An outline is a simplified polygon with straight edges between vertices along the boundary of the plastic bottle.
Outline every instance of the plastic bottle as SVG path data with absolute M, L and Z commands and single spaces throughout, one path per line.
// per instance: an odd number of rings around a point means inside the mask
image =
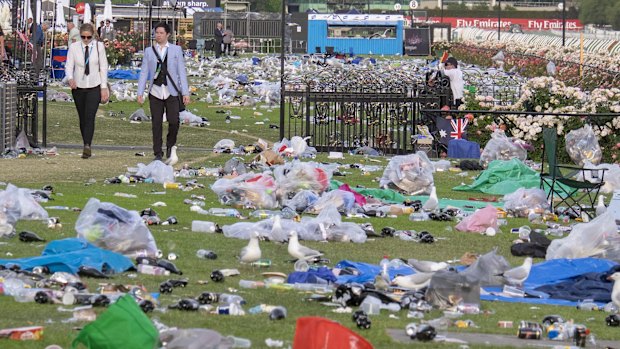
M 226 337 L 231 341 L 232 341 L 232 348 L 251 348 L 252 346 L 252 342 L 248 339 L 231 336 Z
M 232 303 L 239 304 L 245 304 L 245 300 L 240 296 L 239 295 L 229 294 L 224 293 L 219 295 L 219 302 L 225 304 L 234 304 Z
M 154 275 L 170 275 L 170 271 L 166 269 L 161 267 L 143 264 L 139 264 L 137 267 L 138 272 L 143 274 Z
M 208 214 L 216 216 L 225 217 L 240 217 L 240 213 L 236 209 L 218 208 L 209 208 L 211 209 L 207 210 Z
M 265 286 L 264 282 L 259 281 L 245 280 L 240 280 L 239 282 L 239 286 L 242 288 L 250 288 L 252 289 L 261 288 Z
M 276 211 L 268 210 L 256 210 L 250 213 L 250 217 L 256 218 L 263 219 L 271 218 L 277 215 L 281 216 L 280 212 Z
M 217 224 L 213 222 L 207 221 L 193 220 L 191 228 L 192 232 L 209 233 L 214 233 L 218 230 L 218 226 Z
M 210 250 L 200 249 L 196 252 L 196 256 L 199 258 L 206 259 L 210 259 L 212 260 L 217 259 L 217 254 Z
M 381 269 L 381 276 L 386 280 L 390 280 L 389 274 L 388 270 L 390 262 L 389 257 L 386 255 L 384 255 L 382 260 L 380 261 L 379 265 Z

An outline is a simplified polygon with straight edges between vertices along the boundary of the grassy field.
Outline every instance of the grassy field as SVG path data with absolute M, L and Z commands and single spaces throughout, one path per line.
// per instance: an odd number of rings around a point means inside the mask
M 192 194 L 206 195 L 206 207 L 220 207 L 216 197 L 208 187 L 216 179 L 209 176 L 197 179 L 208 188 L 185 192 L 168 189 L 164 195 L 154 194 L 163 190 L 161 184 L 104 184 L 104 179 L 125 173 L 127 167 L 150 162 L 150 124 L 132 124 L 126 119 L 137 107 L 135 103 L 117 102 L 101 107 L 96 129 L 94 155 L 89 161 L 80 159 L 81 148 L 59 148 L 59 155 L 52 157 L 29 156 L 23 159 L 0 159 L 0 181 L 30 188 L 52 185 L 56 191 L 55 200 L 47 204 L 82 208 L 91 197 L 133 210 L 142 210 L 161 200 L 168 206 L 154 208 L 161 217 L 176 216 L 180 224 L 169 226 L 150 226 L 151 231 L 164 255 L 174 251 L 180 258 L 174 262 L 191 282 L 186 288 L 178 288 L 170 295 L 161 295 L 161 308 L 148 316 L 167 325 L 185 328 L 211 328 L 223 334 L 252 339 L 253 347 L 266 347 L 264 340 L 270 338 L 292 342 L 297 317 L 310 315 L 327 317 L 339 322 L 364 336 L 377 348 L 403 348 L 420 343 L 399 344 L 386 335 L 386 329 L 402 329 L 413 319 L 406 319 L 406 310 L 396 314 L 396 318 L 389 317 L 387 311 L 372 317 L 372 327 L 368 330 L 357 330 L 349 314 L 335 314 L 330 307 L 302 300 L 308 294 L 272 289 L 245 290 L 238 287 L 239 279 L 262 280 L 261 273 L 267 270 L 288 273 L 293 271 L 285 245 L 269 242 L 261 243 L 264 258 L 272 259 L 273 265 L 268 269 L 258 269 L 239 264 L 234 257 L 247 241 L 226 238 L 222 235 L 193 233 L 190 229 L 192 220 L 212 220 L 222 225 L 234 223 L 237 219 L 203 216 L 192 212 L 182 201 Z M 529 223 L 523 219 L 509 219 L 501 234 L 492 237 L 456 232 L 453 222 L 411 222 L 405 216 L 396 218 L 344 219 L 361 223 L 370 221 L 377 232 L 386 226 L 403 229 L 427 230 L 440 239 L 436 244 L 420 244 L 392 239 L 374 239 L 363 244 L 306 242 L 308 246 L 322 250 L 333 264 L 344 259 L 378 264 L 382 256 L 439 260 L 457 259 L 466 252 L 485 253 L 496 247 L 514 265 L 520 264 L 523 259 L 510 256 L 510 245 L 515 236 L 509 233 L 510 228 Z M 268 129 L 269 122 L 278 123 L 278 108 L 271 111 L 257 109 L 265 114 L 257 119 L 252 116 L 254 111 L 233 109 L 233 113 L 243 118 L 226 124 L 223 115 L 215 113 L 218 108 L 196 103 L 189 109 L 211 121 L 211 126 L 203 128 L 182 126 L 179 138 L 181 164 L 186 163 L 194 167 L 217 167 L 230 159 L 231 155 L 215 155 L 208 150 L 221 138 L 232 138 L 239 144 L 252 144 L 259 136 L 272 142 L 278 139 L 278 130 Z M 482 302 L 483 314 L 464 316 L 480 328 L 449 329 L 453 331 L 499 333 L 514 336 L 517 330 L 497 327 L 498 320 L 510 320 L 516 323 L 520 320 L 539 321 L 546 315 L 557 314 L 587 325 L 599 339 L 618 339 L 617 329 L 605 326 L 604 319 L 607 314 L 600 312 L 585 312 L 569 307 L 537 306 L 492 302 Z M 20 304 L 9 297 L 0 297 L 0 328 L 36 325 L 45 326 L 45 339 L 35 343 L 0 340 L 0 348 L 43 348 L 47 345 L 58 344 L 67 349 L 83 323 L 65 322 L 72 314 L 57 311 L 58 305 Z M 183 297 L 197 297 L 202 291 L 231 292 L 234 288 L 247 302 L 246 309 L 259 304 L 282 305 L 288 309 L 288 317 L 281 321 L 270 321 L 265 313 L 238 317 L 165 309 Z M 50 103 L 48 140 L 50 144 L 80 144 L 80 138 L 76 115 L 72 103 Z M 41 222 L 19 221 L 16 231 L 31 230 L 49 240 L 75 237 L 74 225 L 78 216 L 77 212 L 49 210 L 50 216 L 58 216 L 63 225 L 61 229 L 50 230 Z M 445 172 L 434 175 L 439 197 L 461 199 L 486 197 L 481 194 L 451 191 L 452 187 L 463 182 L 469 183 L 472 177 L 461 177 Z M 345 165 L 366 161 L 362 156 L 346 156 L 342 163 L 347 176 L 335 178 L 349 184 L 377 188 L 381 171 L 366 177 L 357 169 L 350 169 Z M 40 255 L 44 243 L 26 244 L 13 237 L 0 243 L 0 255 L 5 259 Z M 150 292 L 157 292 L 159 284 L 169 277 L 124 273 L 104 282 L 127 284 L 143 284 Z M 211 272 L 221 268 L 238 268 L 242 275 L 227 278 L 221 283 L 198 284 L 198 280 L 208 280 Z M 212 249 L 219 255 L 217 260 L 200 260 L 194 255 L 198 248 Z M 101 280 L 84 279 L 91 290 L 95 290 Z M 100 145 L 136 147 L 116 150 L 102 149 Z M 118 192 L 136 194 L 136 199 L 113 196 Z M 442 314 L 435 310 L 424 318 L 433 320 Z M 432 343 L 425 347 L 459 347 Z M 146 151 L 146 157 L 135 156 L 137 151 Z M 320 155 L 316 161 L 329 161 L 325 155 Z M 503 343 L 492 343 L 489 347 L 501 348 Z M 266 118 L 265 125 L 253 124 Z M 380 159 L 382 165 L 386 165 L 389 159 Z

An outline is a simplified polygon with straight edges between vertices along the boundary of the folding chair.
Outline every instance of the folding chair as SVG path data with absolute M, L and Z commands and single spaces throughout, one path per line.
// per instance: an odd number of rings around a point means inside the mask
M 561 165 L 557 165 L 557 133 L 556 129 L 548 128 L 543 129 L 543 142 L 544 144 L 541 171 L 541 182 L 540 187 L 545 191 L 548 187 L 547 199 L 550 203 L 550 208 L 553 213 L 554 208 L 563 204 L 567 205 L 569 210 L 577 216 L 581 216 L 581 212 L 585 212 L 592 219 L 598 195 L 601 188 L 604 184 L 604 174 L 607 169 L 592 169 L 575 166 Z M 572 178 L 581 172 L 582 178 L 588 178 L 585 176 L 586 170 L 590 172 L 592 178 L 597 178 L 600 172 L 600 182 L 595 183 L 584 180 L 580 181 Z M 562 174 L 561 169 L 572 170 L 570 173 Z M 548 170 L 549 171 L 545 172 L 545 158 L 547 160 Z M 554 201 L 558 198 L 557 205 Z

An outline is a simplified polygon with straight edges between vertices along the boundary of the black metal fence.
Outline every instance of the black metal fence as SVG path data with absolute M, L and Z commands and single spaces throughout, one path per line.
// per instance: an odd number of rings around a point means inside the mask
M 308 144 L 317 148 L 318 151 L 339 151 L 343 152 L 366 146 L 388 153 L 400 154 L 415 151 L 415 142 L 416 126 L 420 121 L 420 110 L 426 108 L 436 109 L 446 104 L 450 97 L 449 81 L 445 78 L 431 85 L 423 78 L 406 72 L 396 73 L 392 72 L 390 76 L 373 69 L 348 69 L 340 67 L 326 67 L 318 73 L 313 73 L 294 80 L 285 77 L 286 84 L 284 97 L 287 108 L 283 125 L 285 137 L 299 136 L 308 137 Z

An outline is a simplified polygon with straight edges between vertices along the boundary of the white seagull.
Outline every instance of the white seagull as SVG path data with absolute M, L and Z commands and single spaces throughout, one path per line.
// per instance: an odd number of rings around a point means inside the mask
M 615 282 L 614 283 L 611 295 L 611 301 L 612 301 L 614 305 L 620 309 L 620 272 L 615 272 L 615 273 L 609 276 L 607 280 L 612 280 Z
M 504 281 L 510 285 L 517 286 L 522 286 L 524 281 L 528 278 L 532 265 L 532 257 L 526 257 L 524 261 L 523 265 L 508 270 L 499 275 L 503 277 Z
M 393 279 L 392 283 L 400 287 L 401 287 L 417 291 L 429 285 L 432 277 L 435 273 L 416 273 L 411 275 L 403 276 L 398 276 Z
M 437 271 L 447 269 L 449 266 L 449 264 L 445 262 L 423 261 L 415 259 L 408 259 L 407 262 L 410 265 L 417 271 L 421 273 L 433 273 Z
M 436 188 L 433 184 L 431 191 L 431 193 L 428 200 L 426 201 L 422 207 L 424 211 L 433 211 L 437 209 L 439 205 L 439 203 L 436 191 Z
M 174 166 L 178 161 L 179 160 L 176 152 L 177 148 L 177 146 L 176 145 L 171 147 L 171 152 L 170 156 L 165 162 L 165 164 L 172 166 Z
M 296 231 L 292 231 L 289 233 L 288 252 L 292 257 L 298 259 L 309 260 L 324 255 L 320 252 L 309 248 L 304 246 L 299 243 L 298 236 Z
M 241 262 L 248 263 L 252 263 L 260 259 L 262 255 L 259 245 L 258 237 L 258 233 L 254 231 L 251 233 L 250 238 L 248 245 L 242 248 L 238 257 Z

